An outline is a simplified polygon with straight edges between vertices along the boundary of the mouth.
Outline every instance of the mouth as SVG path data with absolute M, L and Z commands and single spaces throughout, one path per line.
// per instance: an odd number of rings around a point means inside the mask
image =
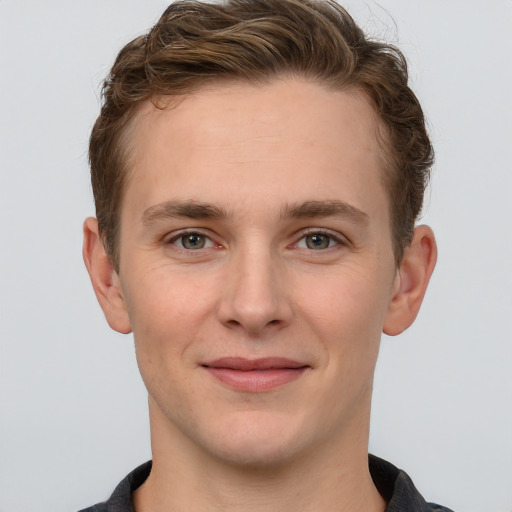
M 285 358 L 274 357 L 255 359 L 250 359 L 234 357 L 225 357 L 201 365 L 209 374 L 222 383 L 238 391 L 253 393 L 263 392 L 272 390 L 298 379 L 310 366 L 301 362 Z

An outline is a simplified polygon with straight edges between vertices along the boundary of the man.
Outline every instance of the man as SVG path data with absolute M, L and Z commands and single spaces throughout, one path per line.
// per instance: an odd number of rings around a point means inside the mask
M 104 104 L 90 138 L 90 161 L 97 216 L 84 223 L 84 257 L 94 288 L 109 325 L 120 333 L 134 333 L 138 364 L 148 392 L 153 459 L 123 480 L 109 500 L 87 511 L 372 511 L 428 511 L 448 509 L 425 502 L 404 472 L 368 454 L 369 419 L 373 376 L 382 331 L 395 336 L 411 325 L 417 314 L 436 260 L 436 243 L 430 227 L 415 226 L 433 158 L 419 103 L 407 85 L 406 65 L 400 51 L 368 40 L 346 12 L 335 3 L 310 0 L 232 0 L 218 5 L 184 1 L 171 5 L 147 35 L 137 38 L 122 49 L 104 86 Z

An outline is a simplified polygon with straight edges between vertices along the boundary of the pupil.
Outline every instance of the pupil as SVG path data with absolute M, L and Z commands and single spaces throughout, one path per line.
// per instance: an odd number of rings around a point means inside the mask
M 205 242 L 203 236 L 198 234 L 191 234 L 189 235 L 184 237 L 183 240 L 183 244 L 185 248 L 194 249 L 201 248 L 204 246 Z
M 306 239 L 307 245 L 308 247 L 312 249 L 316 249 L 320 248 L 323 249 L 328 247 L 329 243 L 329 239 L 327 236 L 321 235 L 311 235 Z

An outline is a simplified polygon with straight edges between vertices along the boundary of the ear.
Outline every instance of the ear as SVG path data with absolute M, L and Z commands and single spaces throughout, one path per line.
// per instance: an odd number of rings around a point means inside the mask
M 427 226 L 418 226 L 414 232 L 414 237 L 411 245 L 405 248 L 403 260 L 397 273 L 392 297 L 385 320 L 383 329 L 384 333 L 393 336 L 399 334 L 408 328 L 414 321 L 418 313 L 437 259 L 437 247 L 433 231 Z
M 99 230 L 97 219 L 93 218 L 87 218 L 84 223 L 83 228 L 84 239 L 83 242 L 83 256 L 96 296 L 110 327 L 116 331 L 122 333 L 127 333 L 131 332 L 131 327 L 123 295 L 119 278 L 113 267 L 111 262 L 105 251 Z

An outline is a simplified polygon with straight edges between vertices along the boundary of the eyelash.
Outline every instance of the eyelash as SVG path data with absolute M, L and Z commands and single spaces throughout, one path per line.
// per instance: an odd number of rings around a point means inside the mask
M 334 242 L 334 245 L 330 245 L 323 249 L 319 249 L 318 252 L 324 251 L 328 249 L 332 249 L 337 246 L 345 246 L 349 245 L 349 241 L 344 237 L 340 235 L 327 230 L 311 228 L 301 232 L 300 237 L 294 245 L 298 246 L 299 242 L 308 238 L 308 237 L 319 236 L 328 238 L 332 242 Z M 315 250 L 308 247 L 304 248 L 306 249 L 315 252 Z
M 321 252 L 328 249 L 332 249 L 337 246 L 345 246 L 349 245 L 349 241 L 344 237 L 326 230 L 310 228 L 301 232 L 299 237 L 296 242 L 292 244 L 295 247 L 308 250 L 314 252 Z M 219 245 L 208 235 L 198 230 L 186 230 L 173 235 L 170 239 L 166 240 L 165 244 L 171 244 L 181 251 L 189 253 L 197 252 L 203 249 L 208 249 L 221 246 Z M 328 247 L 315 249 L 310 247 L 298 247 L 300 242 L 314 236 L 326 237 L 329 240 Z M 202 238 L 208 246 L 195 249 L 183 247 L 183 241 L 181 246 L 176 243 L 180 238 L 181 240 L 194 235 Z
M 172 244 L 180 250 L 189 253 L 195 252 L 201 249 L 208 249 L 213 247 L 218 244 L 212 240 L 212 238 L 206 234 L 198 230 L 186 230 L 173 235 L 171 238 L 165 241 L 166 244 Z M 196 250 L 187 248 L 179 245 L 176 242 L 181 239 L 185 239 L 187 236 L 190 237 L 194 235 L 203 238 L 206 242 L 209 241 L 211 245 L 208 247 L 200 247 Z

